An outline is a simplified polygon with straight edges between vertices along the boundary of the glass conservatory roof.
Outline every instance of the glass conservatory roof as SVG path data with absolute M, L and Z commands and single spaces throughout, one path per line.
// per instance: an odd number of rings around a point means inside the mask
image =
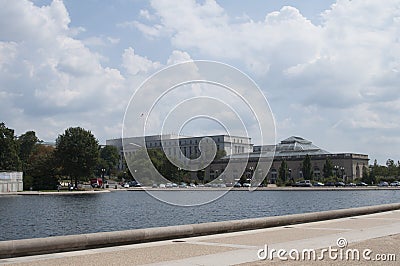
M 307 155 L 319 155 L 332 154 L 327 151 L 322 149 L 315 145 L 310 141 L 300 137 L 292 136 L 282 141 L 278 144 L 274 145 L 254 146 L 254 152 L 250 153 L 249 155 L 245 154 L 235 154 L 227 156 L 222 159 L 237 159 L 250 157 L 259 157 L 262 152 L 267 156 L 271 156 L 271 152 L 275 147 L 275 157 L 303 156 Z

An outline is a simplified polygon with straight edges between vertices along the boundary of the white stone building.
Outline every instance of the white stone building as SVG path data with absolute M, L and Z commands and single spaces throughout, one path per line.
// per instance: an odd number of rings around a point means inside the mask
M 23 189 L 23 173 L 21 172 L 0 172 L 0 193 L 13 192 L 22 191 Z

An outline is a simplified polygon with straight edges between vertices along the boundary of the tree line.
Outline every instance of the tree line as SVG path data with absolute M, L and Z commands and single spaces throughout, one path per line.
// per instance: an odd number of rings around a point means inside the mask
M 28 131 L 19 136 L 15 135 L 13 129 L 7 128 L 4 122 L 0 124 L 0 171 L 24 171 L 24 189 L 32 188 L 36 190 L 55 189 L 60 180 L 68 179 L 77 186 L 79 181 L 84 181 L 96 176 L 116 174 L 127 179 L 135 179 L 129 171 L 122 171 L 118 173 L 116 167 L 119 160 L 119 154 L 117 148 L 113 146 L 100 146 L 98 141 L 90 131 L 80 127 L 70 127 L 57 137 L 54 146 L 44 144 L 36 135 L 35 131 Z M 388 159 L 385 165 L 379 165 L 376 160 L 368 167 L 364 167 L 361 181 L 370 184 L 376 184 L 381 181 L 386 181 L 390 182 L 398 179 L 400 175 L 400 162 Z M 154 149 L 148 151 L 150 157 L 153 164 L 160 173 L 174 181 L 190 181 L 188 172 L 180 170 L 169 161 L 161 150 Z M 307 179 L 325 182 L 339 180 L 340 173 L 327 158 L 323 167 L 322 176 L 315 176 L 313 172 L 310 155 L 306 155 L 302 163 L 302 169 L 303 179 Z M 287 164 L 283 159 L 279 168 L 276 183 L 280 185 L 292 184 L 294 182 Z M 214 159 L 217 160 L 225 155 L 224 151 L 219 151 Z M 200 171 L 197 179 L 202 180 L 204 173 Z
M 20 136 L 16 136 L 13 129 L 7 128 L 4 122 L 0 124 L 0 171 L 22 171 L 24 174 L 24 190 L 32 189 L 37 190 L 55 189 L 61 180 L 68 179 L 77 186 L 79 181 L 85 181 L 92 177 L 104 174 L 110 175 L 115 169 L 119 159 L 118 151 L 116 147 L 110 146 L 101 147 L 98 141 L 91 132 L 80 127 L 70 127 L 56 139 L 55 146 L 45 145 L 36 135 L 35 131 L 28 131 Z

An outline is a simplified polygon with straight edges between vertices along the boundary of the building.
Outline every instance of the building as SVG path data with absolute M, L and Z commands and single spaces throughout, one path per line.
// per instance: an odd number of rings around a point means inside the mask
M 0 193 L 10 192 L 14 192 L 23 191 L 23 173 L 21 172 L 0 172 Z
M 248 153 L 253 151 L 253 145 L 251 142 L 251 138 L 238 136 L 218 135 L 202 136 L 196 137 L 175 135 L 173 134 L 168 134 L 164 135 L 158 135 L 146 136 L 143 141 L 143 137 L 131 137 L 122 139 L 122 138 L 106 140 L 106 145 L 116 146 L 120 154 L 120 159 L 118 167 L 120 170 L 125 168 L 123 160 L 124 156 L 128 157 L 133 156 L 138 149 L 142 148 L 144 142 L 147 149 L 163 149 L 167 155 L 178 158 L 183 155 L 188 158 L 196 158 L 200 156 L 199 144 L 201 139 L 206 138 L 212 139 L 216 145 L 217 151 L 225 151 L 226 155 L 229 156 L 235 154 Z
M 215 178 L 224 171 L 229 161 L 235 162 L 243 162 L 243 160 L 248 160 L 244 175 L 251 177 L 258 163 L 263 160 L 261 155 L 263 151 L 273 151 L 275 148 L 275 154 L 269 171 L 266 176 L 267 183 L 274 183 L 278 177 L 279 168 L 283 160 L 287 163 L 289 171 L 289 175 L 286 180 L 297 180 L 303 178 L 302 167 L 303 160 L 305 159 L 306 155 L 310 156 L 314 178 L 319 181 L 323 176 L 323 167 L 328 158 L 334 167 L 334 174 L 339 177 L 345 182 L 350 182 L 363 177 L 363 173 L 368 169 L 368 155 L 351 153 L 331 153 L 316 146 L 311 141 L 298 137 L 292 136 L 275 145 L 258 146 L 254 146 L 253 152 L 249 154 L 234 154 L 223 158 L 214 162 L 206 168 L 205 175 L 206 180 L 211 180 Z M 233 172 L 224 174 L 232 175 L 236 180 L 240 178 L 237 173 Z

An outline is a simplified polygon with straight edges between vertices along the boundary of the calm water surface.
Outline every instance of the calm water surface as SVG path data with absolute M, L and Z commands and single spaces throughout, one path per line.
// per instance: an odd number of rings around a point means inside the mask
M 185 207 L 173 206 L 159 201 L 148 195 L 143 191 L 127 191 L 81 195 L 0 196 L 0 240 L 20 239 L 64 235 L 122 230 L 163 226 L 252 218 L 320 211 L 400 202 L 400 190 L 349 190 L 347 191 L 257 191 L 253 192 L 243 191 L 231 191 L 221 198 L 208 204 L 194 207 Z M 182 192 L 167 191 L 159 193 L 190 193 L 194 197 L 208 193 L 212 196 L 213 191 L 188 191 Z

